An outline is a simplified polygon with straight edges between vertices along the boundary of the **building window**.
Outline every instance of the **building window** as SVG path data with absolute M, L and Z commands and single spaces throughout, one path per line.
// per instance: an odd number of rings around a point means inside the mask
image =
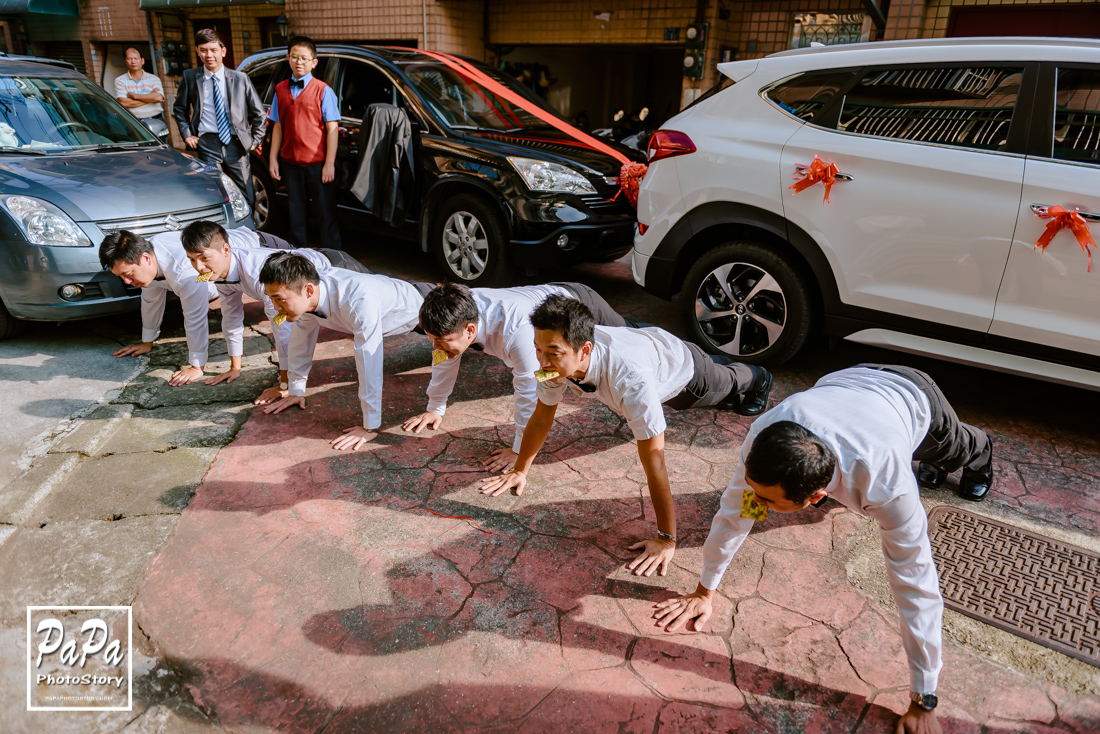
M 872 24 L 871 18 L 861 13 L 844 14 L 828 13 L 795 13 L 792 34 L 789 48 L 801 48 L 808 47 L 813 43 L 828 45 L 848 44 L 869 41 Z

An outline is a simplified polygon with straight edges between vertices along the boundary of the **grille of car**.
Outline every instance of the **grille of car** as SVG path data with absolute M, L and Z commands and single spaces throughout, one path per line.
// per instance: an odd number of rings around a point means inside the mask
M 104 298 L 104 293 L 101 284 L 96 282 L 91 282 L 83 284 L 84 293 L 83 300 L 99 299 Z
M 182 212 L 173 212 L 165 214 L 134 218 L 103 220 L 95 222 L 102 232 L 110 231 L 127 230 L 139 235 L 146 237 L 172 230 L 180 230 L 195 221 L 204 220 L 226 225 L 225 209 L 221 204 Z
M 607 198 L 600 196 L 585 196 L 581 197 L 582 200 L 589 209 L 601 211 L 615 210 L 619 209 L 626 210 L 632 210 L 626 199 L 625 194 L 620 194 L 616 197 Z

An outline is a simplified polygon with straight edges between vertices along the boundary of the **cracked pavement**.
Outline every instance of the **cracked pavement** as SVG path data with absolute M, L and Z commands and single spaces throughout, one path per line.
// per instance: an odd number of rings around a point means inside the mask
M 470 352 L 441 430 L 406 435 L 399 425 L 424 407 L 431 348 L 415 334 L 386 340 L 383 433 L 357 453 L 334 452 L 327 441 L 359 416 L 350 340 L 322 331 L 306 409 L 270 417 L 243 405 L 272 375 L 264 324 L 253 307 L 246 377 L 226 388 L 167 388 L 160 374 L 174 363 L 162 354 L 96 419 L 115 427 L 85 439 L 78 428 L 53 447 L 48 460 L 75 462 L 98 486 L 61 482 L 19 517 L 20 528 L 4 546 L 5 627 L 26 603 L 93 603 L 129 593 L 140 635 L 141 684 L 132 714 L 79 718 L 80 731 L 324 731 L 890 732 L 907 703 L 907 669 L 871 523 L 834 503 L 759 523 L 723 578 L 711 623 L 703 633 L 660 634 L 649 617 L 654 603 L 695 587 L 704 539 L 750 420 L 714 410 L 668 411 L 667 457 L 682 543 L 667 577 L 639 578 L 625 572 L 626 546 L 653 533 L 653 516 L 637 451 L 621 419 L 599 405 L 567 398 L 522 497 L 480 495 L 481 460 L 511 441 L 511 379 L 501 362 Z M 843 344 L 834 351 L 815 349 L 776 373 L 775 400 L 807 387 L 825 372 L 862 361 L 902 361 L 932 372 L 964 419 L 989 429 L 998 443 L 998 481 L 989 502 L 968 509 L 1021 523 L 1095 549 L 1100 548 L 1100 444 L 1092 435 L 1096 394 Z M 939 719 L 948 733 L 1091 732 L 1100 730 L 1100 672 L 1082 663 L 948 612 Z M 626 314 L 679 331 L 673 310 L 632 287 L 627 260 L 574 271 Z M 40 556 L 78 525 L 114 554 L 95 567 L 53 554 L 47 572 Z M 27 731 L 64 731 L 57 721 L 17 712 L 24 686 L 19 669 L 11 673 L 0 716 Z M 381 256 L 367 263 L 383 272 L 423 278 L 422 262 L 396 263 Z M 925 494 L 927 505 L 958 502 L 947 490 Z M 3 649 L 19 648 L 18 629 L 3 632 Z

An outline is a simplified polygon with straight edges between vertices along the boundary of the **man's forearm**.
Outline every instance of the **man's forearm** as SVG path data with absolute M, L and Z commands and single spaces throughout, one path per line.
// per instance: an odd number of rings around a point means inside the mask
M 162 94 L 156 93 L 142 94 L 134 93 L 132 99 L 139 101 L 143 104 L 150 103 L 159 103 L 165 99 Z
M 533 412 L 525 430 L 518 457 L 513 471 L 525 473 L 529 472 L 535 457 L 543 445 L 553 423 L 556 412 L 557 406 L 548 406 L 540 401 Z
M 271 145 L 269 160 L 269 165 L 277 162 L 282 140 L 282 128 L 280 123 L 275 123 L 272 128 Z
M 327 136 L 326 155 L 324 165 L 329 166 L 334 165 L 337 152 L 339 137 L 339 133 L 338 126 L 334 124 L 327 130 Z
M 128 97 L 119 97 L 115 98 L 125 107 L 130 109 L 145 105 L 145 103 Z
M 652 438 L 638 441 L 639 454 L 647 477 L 647 481 L 656 519 L 658 530 L 676 538 L 676 521 L 674 503 L 670 488 L 664 454 L 664 438 L 663 433 Z

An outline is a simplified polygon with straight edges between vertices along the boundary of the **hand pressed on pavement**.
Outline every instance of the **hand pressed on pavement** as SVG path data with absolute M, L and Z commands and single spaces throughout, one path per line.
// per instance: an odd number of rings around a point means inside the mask
M 288 391 L 284 390 L 277 386 L 273 386 L 265 389 L 253 403 L 257 405 L 266 405 L 282 399 L 288 397 Z
M 169 384 L 173 386 L 181 386 L 189 384 L 195 380 L 201 378 L 204 373 L 202 368 L 192 366 L 188 366 L 175 372 L 169 380 Z
M 205 384 L 209 386 L 220 384 L 222 382 L 230 383 L 237 379 L 241 374 L 241 369 L 230 369 L 230 370 L 205 380 Z
M 483 480 L 483 484 L 480 490 L 482 494 L 488 494 L 495 497 L 503 493 L 509 489 L 515 488 L 517 496 L 522 495 L 527 481 L 525 472 L 517 471 L 511 471 L 509 473 Z
M 139 343 L 139 344 L 123 347 L 113 352 L 113 356 L 117 357 L 132 356 L 136 357 L 148 353 L 152 348 L 152 343 Z
M 354 426 L 343 430 L 343 435 L 329 441 L 335 450 L 356 450 L 366 443 L 377 437 L 379 433 L 370 431 L 361 426 Z
M 713 592 L 698 584 L 696 592 L 658 603 L 652 616 L 656 619 L 655 625 L 669 632 L 676 632 L 694 619 L 692 630 L 697 632 L 701 631 L 712 613 L 712 600 Z
M 264 409 L 264 414 L 277 414 L 291 407 L 296 405 L 304 410 L 306 407 L 306 401 L 304 396 L 291 396 L 289 395 L 277 400 Z
M 635 575 L 642 575 L 649 577 L 659 568 L 661 576 L 666 576 L 667 568 L 673 557 L 675 550 L 675 542 L 662 539 L 652 539 L 638 542 L 628 548 L 631 550 L 642 550 L 642 552 L 634 561 L 627 565 L 628 569 L 633 571 Z
M 407 420 L 403 424 L 404 431 L 412 431 L 418 434 L 425 428 L 434 430 L 439 428 L 443 420 L 443 416 L 432 412 L 425 412 Z
M 912 702 L 909 709 L 900 719 L 895 730 L 895 734 L 942 734 L 942 729 L 937 719 L 934 711 L 926 711 Z
M 489 472 L 511 472 L 519 456 L 509 448 L 504 448 L 493 451 L 489 460 L 482 462 Z

